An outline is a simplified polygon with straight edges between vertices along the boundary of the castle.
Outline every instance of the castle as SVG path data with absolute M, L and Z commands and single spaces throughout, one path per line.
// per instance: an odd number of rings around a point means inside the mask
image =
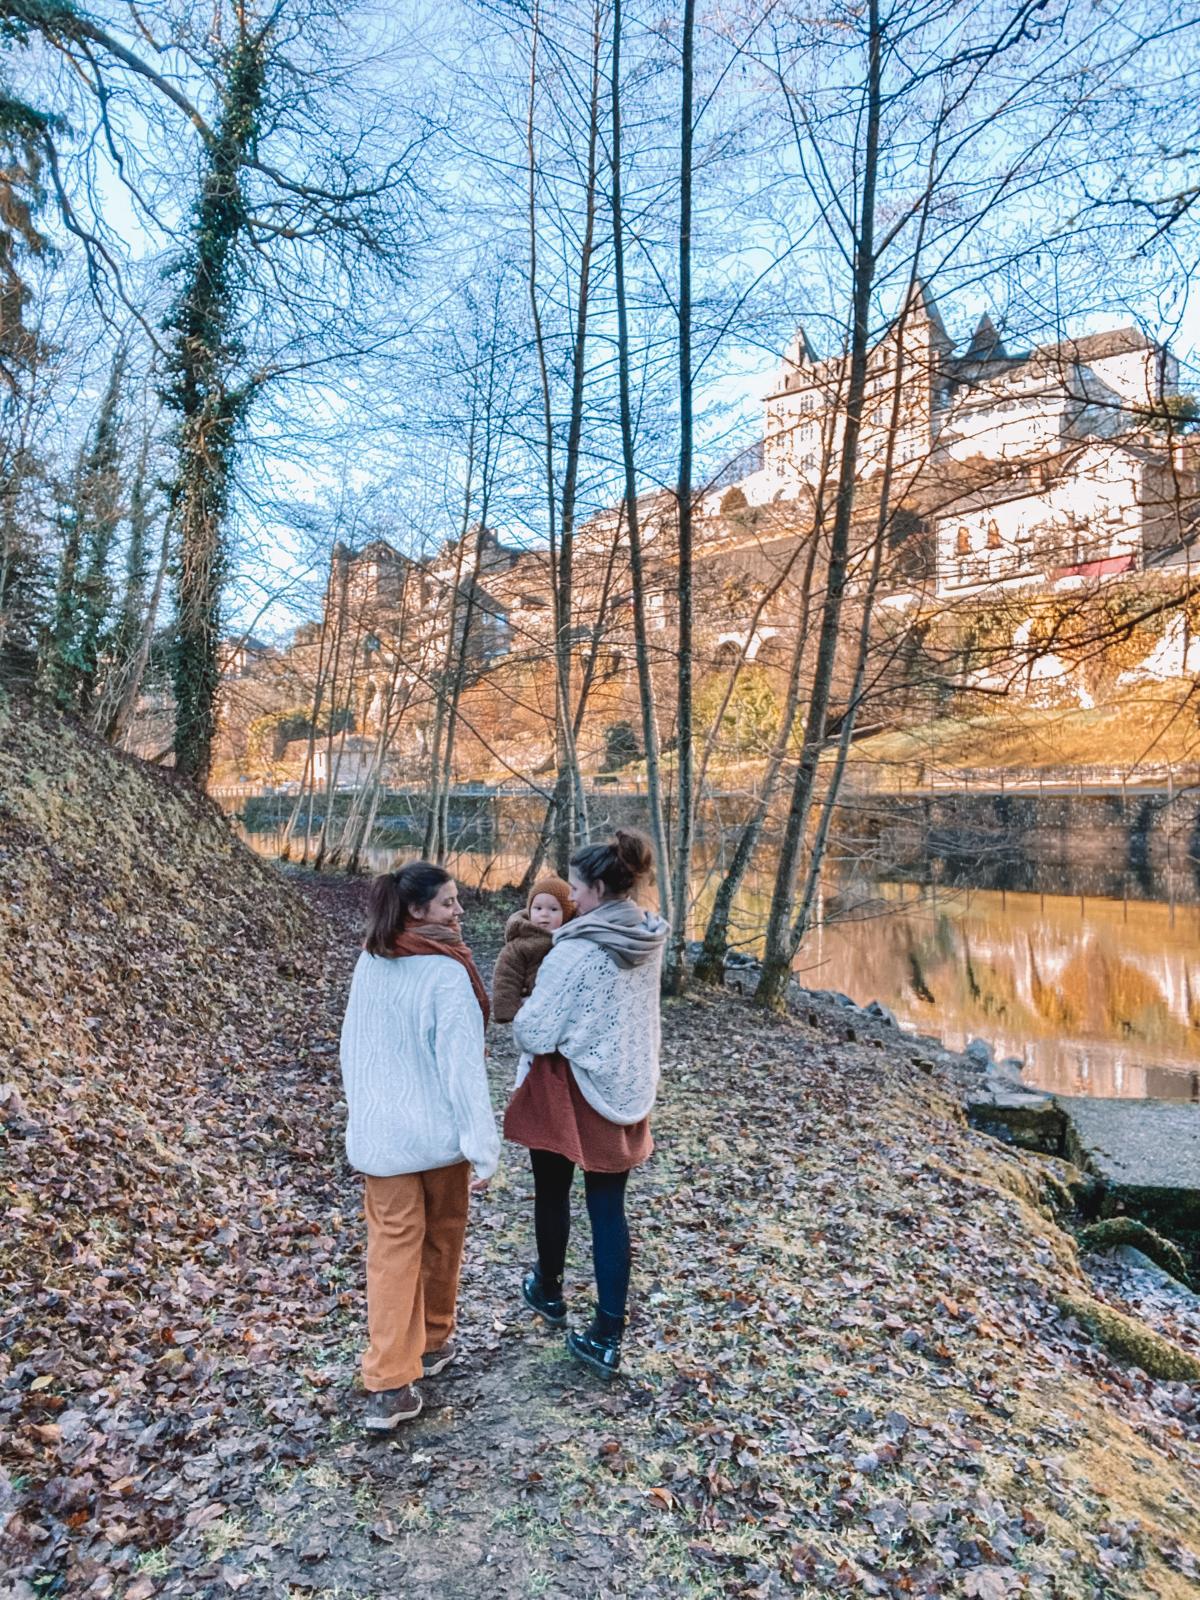
M 957 354 L 932 297 L 918 284 L 902 313 L 870 352 L 858 465 L 861 503 L 874 502 L 886 469 L 893 511 L 883 595 L 892 606 L 931 596 L 954 598 L 997 589 L 1069 585 L 1187 560 L 1200 509 L 1200 439 L 1175 430 L 1172 418 L 1188 414 L 1178 392 L 1178 362 L 1133 326 L 1013 351 L 985 313 L 964 351 Z M 820 483 L 835 478 L 844 425 L 846 358 L 817 359 L 802 328 L 791 342 L 763 401 L 764 434 L 698 498 L 698 560 L 711 556 L 728 576 L 733 547 L 786 546 L 807 533 Z M 485 550 L 469 583 L 479 651 L 489 659 L 503 654 L 517 634 L 546 628 L 550 611 L 544 552 L 510 548 L 485 529 Z M 379 543 L 354 559 L 356 590 L 375 584 L 381 598 L 395 586 L 403 559 Z M 449 544 L 429 563 L 421 604 L 430 605 L 434 589 L 462 581 L 460 548 Z M 607 511 L 579 529 L 580 559 L 613 538 L 615 515 Z M 651 626 L 668 624 L 672 598 L 669 580 L 648 596 Z M 754 539 L 738 541 L 728 513 L 733 506 L 759 517 Z M 670 495 L 648 498 L 643 523 L 670 517 Z
M 1132 327 L 1011 351 L 986 313 L 959 355 L 928 292 L 918 284 L 901 316 L 870 353 L 857 474 L 863 485 L 890 470 L 893 497 L 923 519 L 929 553 L 922 575 L 940 596 L 1105 577 L 1181 559 L 1195 531 L 1198 457 L 1186 435 L 1172 433 L 1171 418 L 1188 413 L 1178 391 L 1178 363 L 1168 350 Z M 750 506 L 811 498 L 822 476 L 834 472 L 843 434 L 847 360 L 817 358 L 801 328 L 766 396 L 761 463 L 738 484 Z
M 929 293 L 920 286 L 869 354 L 850 570 L 850 599 L 862 593 L 874 541 L 884 539 L 875 614 L 893 643 L 907 633 L 917 650 L 929 617 L 970 619 L 984 596 L 1011 595 L 1013 644 L 1042 596 L 1094 586 L 1130 573 L 1186 571 L 1200 526 L 1200 437 L 1178 426 L 1190 416 L 1171 353 L 1132 327 L 1013 350 L 986 314 L 959 354 Z M 347 636 L 356 666 L 353 724 L 365 733 L 381 724 L 402 683 L 408 734 L 423 748 L 434 719 L 434 686 L 459 661 L 469 699 L 482 698 L 472 725 L 487 750 L 486 727 L 500 726 L 507 747 L 532 771 L 555 718 L 551 577 L 545 548 L 515 548 L 490 529 L 477 528 L 417 561 L 381 539 L 356 552 L 337 548 L 325 607 L 354 620 Z M 843 432 L 847 363 L 843 357 L 820 360 L 800 330 L 764 398 L 763 436 L 697 495 L 695 513 L 696 664 L 699 678 L 740 658 L 785 675 L 816 556 L 817 589 Z M 610 507 L 576 528 L 572 647 L 597 725 L 638 721 L 628 548 L 620 510 Z M 674 567 L 674 496 L 662 490 L 639 503 L 645 546 L 647 626 L 669 716 L 678 592 Z M 982 682 L 979 668 L 963 665 L 962 686 Z

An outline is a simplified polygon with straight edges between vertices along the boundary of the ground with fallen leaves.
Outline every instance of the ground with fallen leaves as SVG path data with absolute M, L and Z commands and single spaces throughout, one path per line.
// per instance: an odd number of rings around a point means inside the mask
M 1052 1164 L 1011 1154 L 963 1124 L 952 1085 L 917 1071 L 904 1048 L 856 1042 L 709 992 L 666 1006 L 657 1154 L 630 1185 L 637 1262 L 626 1380 L 603 1388 L 521 1307 L 515 1289 L 530 1251 L 530 1178 L 516 1149 L 473 1214 L 462 1296 L 462 1361 L 426 1388 L 426 1413 L 391 1442 L 361 1436 L 355 1371 L 363 1324 L 359 1185 L 342 1160 L 336 1038 L 362 911 L 363 885 L 278 874 L 237 845 L 216 812 L 167 778 L 62 732 L 42 712 L 0 704 L 0 1025 L 6 1050 L 0 1092 L 0 1595 L 46 1595 L 549 1596 L 1193 1596 L 1200 1573 L 1200 1393 L 1117 1367 L 1055 1310 L 1056 1297 L 1085 1283 L 1071 1239 L 1047 1209 Z M 504 900 L 470 905 L 467 934 L 484 954 L 497 946 Z M 506 1029 L 493 1029 L 491 1070 L 499 1110 L 515 1064 Z M 589 1305 L 583 1206 L 568 1280 L 581 1317 Z M 1200 1323 L 1175 1315 L 1173 1337 L 1200 1350 Z M 1118 1298 L 1121 1279 L 1098 1273 L 1091 1291 Z

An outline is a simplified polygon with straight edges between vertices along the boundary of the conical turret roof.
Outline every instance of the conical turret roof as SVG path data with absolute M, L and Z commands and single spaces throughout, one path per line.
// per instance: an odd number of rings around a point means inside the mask
M 966 360 L 984 360 L 1001 359 L 1006 356 L 1006 351 L 1000 335 L 988 313 L 981 316 L 966 353 Z

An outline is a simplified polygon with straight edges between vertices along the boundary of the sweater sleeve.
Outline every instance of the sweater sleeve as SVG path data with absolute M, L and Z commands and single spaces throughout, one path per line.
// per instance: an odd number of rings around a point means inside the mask
M 522 1005 L 525 975 L 524 964 L 520 958 L 516 943 L 510 942 L 503 947 L 495 964 L 492 986 L 492 1012 L 494 1020 L 500 1023 L 511 1023 Z
M 541 964 L 532 994 L 523 1004 L 513 1022 L 513 1038 L 520 1048 L 533 1054 L 547 1054 L 558 1048 L 569 1027 L 570 1004 L 565 991 L 567 982 L 579 958 L 587 953 L 587 946 L 580 940 L 554 946 Z
M 434 992 L 434 1044 L 437 1067 L 452 1107 L 461 1155 L 470 1162 L 478 1178 L 490 1178 L 498 1165 L 500 1144 L 486 1076 L 483 1019 L 467 974 L 457 963 L 442 962 Z

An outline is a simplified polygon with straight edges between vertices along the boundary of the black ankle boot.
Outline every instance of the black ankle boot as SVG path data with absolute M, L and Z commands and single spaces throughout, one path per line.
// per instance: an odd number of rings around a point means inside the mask
M 612 1379 L 619 1374 L 625 1320 L 598 1311 L 586 1331 L 570 1331 L 566 1337 L 567 1348 L 573 1357 L 606 1379 Z
M 539 1268 L 535 1267 L 525 1275 L 522 1284 L 522 1292 L 525 1302 L 552 1327 L 561 1327 L 567 1322 L 567 1307 L 562 1295 L 562 1279 L 548 1280 L 543 1278 Z

